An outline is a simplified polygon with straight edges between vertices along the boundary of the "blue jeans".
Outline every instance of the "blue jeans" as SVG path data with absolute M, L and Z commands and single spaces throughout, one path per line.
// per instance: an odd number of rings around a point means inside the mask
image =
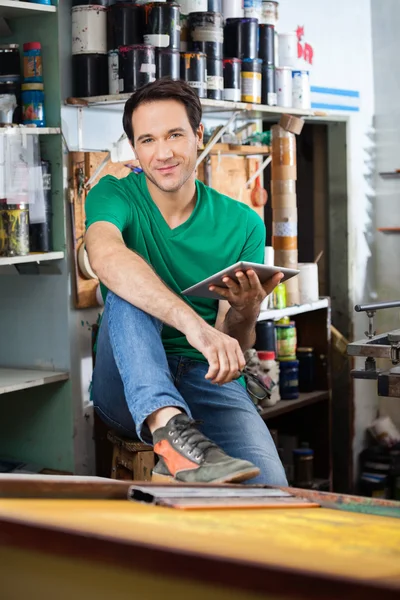
M 92 386 L 92 397 L 95 408 L 102 420 L 124 436 L 151 443 L 152 439 L 146 423 L 147 417 L 159 408 L 173 406 L 195 419 L 203 422 L 198 428 L 231 456 L 248 460 L 260 468 L 261 474 L 250 482 L 274 485 L 287 485 L 284 471 L 271 436 L 247 392 L 240 383 L 234 382 L 218 386 L 205 379 L 208 368 L 208 364 L 177 356 L 166 356 L 161 337 L 162 323 L 109 291 L 98 336 L 96 360 Z

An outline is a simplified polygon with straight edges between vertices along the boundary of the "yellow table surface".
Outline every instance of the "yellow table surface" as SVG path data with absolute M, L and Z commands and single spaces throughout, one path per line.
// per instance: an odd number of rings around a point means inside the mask
M 183 511 L 144 505 L 127 501 L 79 500 L 52 500 L 0 499 L 0 521 L 5 518 L 46 527 L 52 527 L 126 542 L 139 542 L 175 550 L 200 553 L 209 556 L 229 558 L 245 563 L 249 562 L 341 577 L 365 581 L 384 580 L 400 588 L 400 520 L 320 508 L 306 509 L 280 509 Z

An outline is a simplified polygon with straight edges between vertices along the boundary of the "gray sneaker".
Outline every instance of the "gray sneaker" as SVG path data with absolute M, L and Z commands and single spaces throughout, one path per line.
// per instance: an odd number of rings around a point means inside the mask
M 189 483 L 226 483 L 241 482 L 257 476 L 260 472 L 258 468 L 248 461 L 232 458 L 225 453 L 213 442 L 206 437 L 195 427 L 195 423 L 186 414 L 180 414 L 170 419 L 166 426 L 156 430 L 153 435 L 154 450 L 160 459 L 153 470 L 152 481 L 160 483 L 170 481 Z

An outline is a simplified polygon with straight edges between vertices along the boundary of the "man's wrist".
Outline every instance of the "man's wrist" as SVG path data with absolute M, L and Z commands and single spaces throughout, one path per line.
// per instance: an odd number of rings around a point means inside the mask
M 237 324 L 254 324 L 257 320 L 260 310 L 260 305 L 250 308 L 246 307 L 241 310 L 231 306 L 227 314 L 228 318 L 234 320 Z

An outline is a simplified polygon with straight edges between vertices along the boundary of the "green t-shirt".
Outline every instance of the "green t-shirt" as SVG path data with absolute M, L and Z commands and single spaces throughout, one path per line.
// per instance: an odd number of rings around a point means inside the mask
M 150 195 L 144 174 L 133 174 L 121 179 L 110 176 L 104 176 L 89 193 L 86 200 L 86 227 L 100 220 L 114 224 L 122 233 L 126 246 L 137 253 L 150 264 L 167 286 L 180 296 L 182 291 L 221 270 L 240 260 L 264 263 L 265 229 L 264 223 L 256 213 L 246 205 L 221 194 L 196 180 L 197 198 L 196 205 L 188 220 L 176 228 L 170 228 Z M 166 325 L 161 334 L 166 353 L 204 361 L 204 357 L 190 345 L 182 333 Z M 218 310 L 218 301 L 213 299 L 190 297 L 181 297 L 208 323 L 214 327 Z M 103 298 L 108 291 L 102 286 Z

